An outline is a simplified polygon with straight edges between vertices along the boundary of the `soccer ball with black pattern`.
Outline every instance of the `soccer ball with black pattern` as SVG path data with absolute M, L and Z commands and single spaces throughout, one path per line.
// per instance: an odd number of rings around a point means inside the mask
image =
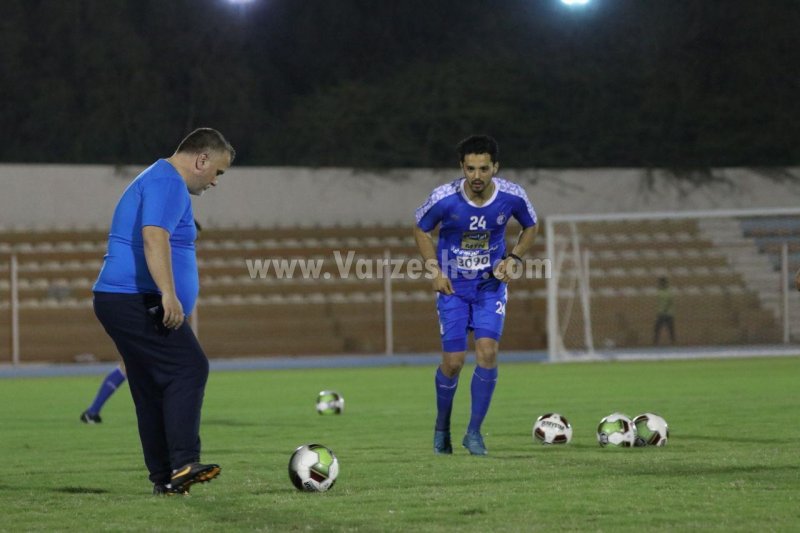
M 662 417 L 653 413 L 644 413 L 634 417 L 633 422 L 636 429 L 636 437 L 634 445 L 638 447 L 651 446 L 666 446 L 669 436 L 669 429 L 666 420 Z
M 338 392 L 325 390 L 318 394 L 316 405 L 317 412 L 321 415 L 340 414 L 343 412 L 345 403 L 344 398 Z
M 597 438 L 601 447 L 629 447 L 633 446 L 636 436 L 636 427 L 628 416 L 619 412 L 615 412 L 601 419 L 597 429 Z
M 339 473 L 339 463 L 334 453 L 328 448 L 319 444 L 307 444 L 297 448 L 291 456 L 288 467 L 289 477 L 295 487 L 299 490 L 309 492 L 325 492 L 333 486 Z
M 544 444 L 566 444 L 570 442 L 572 437 L 572 428 L 566 417 L 557 413 L 548 413 L 538 417 L 533 426 L 532 434 L 535 441 Z

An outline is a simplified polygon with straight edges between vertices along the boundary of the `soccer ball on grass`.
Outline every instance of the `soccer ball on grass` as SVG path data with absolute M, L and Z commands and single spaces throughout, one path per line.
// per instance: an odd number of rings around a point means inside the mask
M 539 416 L 533 426 L 532 434 L 535 441 L 544 444 L 565 444 L 570 442 L 572 437 L 572 427 L 565 417 L 557 413 L 550 413 Z
M 343 397 L 338 392 L 323 390 L 318 395 L 316 405 L 317 412 L 322 415 L 337 414 L 341 414 L 343 411 L 345 402 Z
M 299 490 L 310 492 L 324 492 L 330 489 L 335 483 L 339 470 L 338 460 L 331 450 L 321 444 L 307 444 L 297 448 L 291 456 L 288 467 L 289 477 L 295 487 Z
M 633 419 L 633 423 L 636 429 L 636 436 L 634 445 L 638 447 L 649 446 L 662 446 L 666 445 L 669 437 L 669 429 L 666 420 L 662 417 L 653 413 L 644 413 L 637 416 Z
M 608 446 L 617 447 L 629 447 L 633 446 L 636 436 L 636 427 L 630 418 L 621 413 L 615 412 L 601 419 L 597 429 L 597 438 L 600 446 L 604 447 Z

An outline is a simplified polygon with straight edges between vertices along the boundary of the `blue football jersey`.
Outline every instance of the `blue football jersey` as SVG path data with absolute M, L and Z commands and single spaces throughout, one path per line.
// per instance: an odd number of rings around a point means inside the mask
M 192 312 L 198 295 L 199 283 L 195 246 L 197 235 L 189 192 L 183 178 L 167 160 L 160 159 L 135 178 L 125 190 L 114 211 L 104 263 L 93 289 L 98 292 L 125 293 L 160 293 L 146 263 L 142 228 L 149 225 L 161 227 L 170 234 L 171 260 L 176 293 L 187 316 Z
M 498 178 L 493 179 L 495 189 L 493 194 L 484 204 L 479 206 L 470 201 L 464 189 L 466 180 L 462 177 L 433 190 L 427 201 L 416 210 L 416 223 L 421 230 L 428 232 L 440 225 L 437 257 L 441 270 L 451 279 L 475 279 L 490 271 L 505 255 L 505 229 L 510 218 L 514 217 L 524 229 L 537 224 L 536 213 L 523 188 L 517 184 Z

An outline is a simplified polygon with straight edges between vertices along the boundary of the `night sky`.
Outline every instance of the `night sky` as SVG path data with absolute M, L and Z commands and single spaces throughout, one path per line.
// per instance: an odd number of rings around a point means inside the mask
M 800 164 L 800 42 L 800 1 L 593 0 L 584 8 L 569 8 L 557 0 L 254 0 L 244 6 L 213 0 L 4 0 L 0 32 L 1 161 L 139 164 L 170 152 L 184 133 L 203 124 L 220 129 L 238 147 L 238 164 L 366 167 L 448 167 L 454 163 L 453 144 L 470 133 L 490 133 L 500 140 L 505 167 L 637 167 L 784 166 Z

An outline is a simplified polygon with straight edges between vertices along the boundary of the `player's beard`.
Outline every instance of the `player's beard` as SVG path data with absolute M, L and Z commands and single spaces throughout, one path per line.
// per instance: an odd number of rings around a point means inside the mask
M 469 182 L 469 185 L 472 192 L 476 194 L 481 194 L 485 192 L 488 188 L 488 184 L 480 180 L 474 180 Z

